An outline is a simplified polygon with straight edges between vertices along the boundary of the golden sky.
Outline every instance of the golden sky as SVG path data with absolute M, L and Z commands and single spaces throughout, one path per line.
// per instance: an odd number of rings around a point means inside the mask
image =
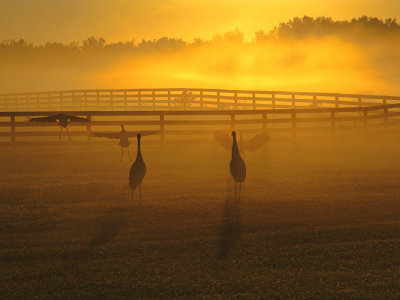
M 0 39 L 12 39 L 23 38 L 35 43 L 80 41 L 90 36 L 104 37 L 108 42 L 130 40 L 134 38 L 138 41 L 143 38 L 150 39 L 166 36 L 181 38 L 190 41 L 196 37 L 207 39 L 212 37 L 216 33 L 221 33 L 237 27 L 245 33 L 247 39 L 251 39 L 256 31 L 261 29 L 268 31 L 278 24 L 296 16 L 330 16 L 335 19 L 348 19 L 364 15 L 386 18 L 390 17 L 400 19 L 400 0 L 241 0 L 89 0 L 0 0 Z

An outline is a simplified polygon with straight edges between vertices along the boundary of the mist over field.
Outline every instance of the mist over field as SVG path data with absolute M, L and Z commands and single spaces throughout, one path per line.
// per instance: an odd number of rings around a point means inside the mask
M 399 0 L 304 0 L 201 0 L 56 0 L 0 0 L 0 299 L 400 299 L 400 212 L 399 201 L 400 171 L 400 25 L 394 17 L 400 16 Z M 372 13 L 378 17 L 351 17 Z M 308 14 L 326 17 L 294 17 Z
M 324 17 L 318 18 L 302 17 L 280 24 L 270 31 L 257 31 L 253 37 L 246 37 L 238 28 L 221 34 L 217 34 L 210 40 L 196 39 L 190 42 L 175 37 L 165 37 L 153 40 L 131 41 L 116 43 L 109 43 L 101 37 L 91 37 L 81 42 L 73 42 L 69 44 L 50 42 L 43 45 L 35 45 L 24 40 L 4 40 L 0 45 L 0 93 L 13 92 L 99 88 L 197 87 L 212 88 L 221 88 L 337 92 L 399 95 L 400 63 L 400 26 L 395 19 L 382 20 L 369 17 L 363 17 L 349 21 L 336 21 Z

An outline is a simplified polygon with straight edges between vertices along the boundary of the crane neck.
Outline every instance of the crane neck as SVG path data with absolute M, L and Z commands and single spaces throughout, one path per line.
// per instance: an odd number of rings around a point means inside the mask
M 141 151 L 141 138 L 139 135 L 137 138 L 138 144 L 137 153 L 137 157 L 141 157 L 142 156 Z
M 238 156 L 240 156 L 240 155 L 237 142 L 236 135 L 233 135 L 233 139 L 232 152 L 232 158 L 234 158 Z

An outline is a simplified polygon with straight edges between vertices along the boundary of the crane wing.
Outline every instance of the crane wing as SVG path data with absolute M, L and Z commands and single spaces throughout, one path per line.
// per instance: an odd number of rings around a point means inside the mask
M 245 142 L 245 147 L 247 151 L 254 152 L 256 151 L 269 140 L 270 137 L 268 133 L 266 132 L 259 134 L 250 139 L 249 141 Z
M 72 121 L 75 122 L 90 122 L 91 120 L 91 118 L 89 117 L 85 118 L 83 117 L 79 117 L 71 115 L 65 115 L 66 119 L 67 117 L 72 123 Z
M 31 118 L 30 121 L 33 122 L 40 122 L 44 123 L 49 122 L 56 122 L 61 119 L 69 119 L 70 121 L 79 122 L 89 122 L 91 121 L 90 117 L 86 118 L 74 116 L 72 115 L 58 114 L 53 116 L 41 117 Z
M 138 135 L 136 134 L 141 134 L 141 136 L 145 136 L 152 135 L 160 134 L 163 132 L 160 130 L 149 130 L 145 131 L 130 131 L 127 133 L 129 137 L 135 137 Z
M 218 131 L 214 133 L 214 137 L 217 142 L 221 144 L 226 151 L 231 151 L 232 147 L 232 138 L 230 138 L 229 134 L 225 132 L 221 131 Z
M 120 132 L 116 133 L 112 132 L 92 132 L 92 136 L 97 137 L 103 137 L 111 139 L 119 139 L 120 137 Z
M 52 116 L 42 117 L 31 118 L 30 121 L 33 122 L 40 122 L 44 123 L 49 122 L 57 122 L 57 119 L 58 121 L 60 115 L 56 115 Z

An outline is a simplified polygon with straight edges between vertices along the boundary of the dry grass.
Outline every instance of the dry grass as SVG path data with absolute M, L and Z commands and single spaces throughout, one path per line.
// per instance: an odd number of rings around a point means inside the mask
M 1 271 L 0 298 L 5 299 L 34 298 L 46 299 L 75 298 L 238 298 L 358 298 L 400 298 L 400 285 L 399 158 L 400 146 L 393 136 L 329 141 L 298 141 L 297 145 L 271 142 L 267 149 L 246 157 L 248 176 L 241 204 L 234 203 L 228 173 L 229 154 L 217 146 L 206 142 L 183 144 L 143 144 L 144 157 L 148 168 L 144 186 L 144 204 L 130 204 L 127 178 L 130 165 L 125 156 L 123 163 L 119 163 L 119 149 L 113 145 L 94 148 L 90 154 L 86 149 L 72 146 L 40 149 L 20 149 L 14 155 L 3 152 L 0 157 L 1 176 L 0 205 L 0 246 Z

